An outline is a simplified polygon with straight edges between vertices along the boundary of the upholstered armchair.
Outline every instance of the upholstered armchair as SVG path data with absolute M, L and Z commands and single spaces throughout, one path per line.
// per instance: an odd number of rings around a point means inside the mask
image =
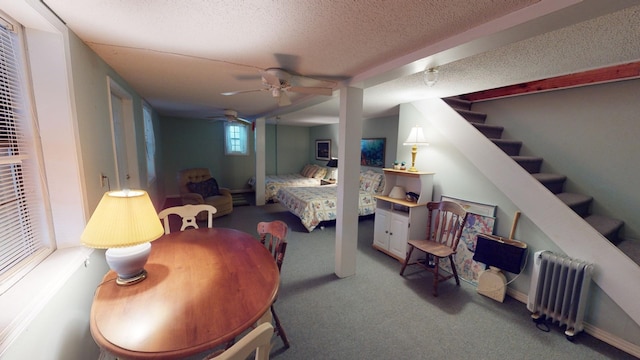
M 213 217 L 219 217 L 233 212 L 233 200 L 229 189 L 223 188 L 219 188 L 217 183 L 207 168 L 192 168 L 179 171 L 177 179 L 181 198 L 183 205 L 190 204 L 208 204 L 214 206 L 217 210 Z M 205 220 L 207 215 L 203 213 L 198 216 L 198 220 Z

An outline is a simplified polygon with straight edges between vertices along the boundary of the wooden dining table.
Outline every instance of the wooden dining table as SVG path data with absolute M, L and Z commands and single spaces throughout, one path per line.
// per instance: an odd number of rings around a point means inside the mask
M 167 234 L 152 243 L 152 250 L 145 268 L 149 274 L 144 281 L 130 286 L 122 286 L 115 283 L 116 274 L 112 270 L 107 273 L 95 293 L 90 315 L 90 328 L 92 336 L 100 347 L 119 357 L 127 359 L 177 359 L 203 352 L 232 340 L 255 323 L 268 311 L 276 298 L 279 287 L 279 271 L 271 254 L 256 238 L 245 232 L 224 228 L 200 228 Z

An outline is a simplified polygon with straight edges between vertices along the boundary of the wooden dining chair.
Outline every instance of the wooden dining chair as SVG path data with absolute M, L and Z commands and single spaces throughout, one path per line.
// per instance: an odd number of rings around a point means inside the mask
M 206 204 L 199 204 L 195 205 L 187 204 L 188 205 L 177 206 L 166 208 L 159 212 L 159 218 L 163 221 L 165 232 L 165 234 L 170 234 L 170 215 L 177 215 L 181 217 L 182 223 L 180 231 L 184 231 L 187 227 L 199 228 L 196 217 L 200 213 L 206 211 L 207 215 L 208 227 L 212 229 L 213 223 L 213 215 L 218 211 L 214 206 Z
M 467 212 L 458 204 L 453 202 L 444 201 L 440 202 L 430 202 L 426 205 L 428 210 L 427 229 L 427 233 L 428 239 L 420 240 L 408 240 L 409 247 L 406 258 L 400 271 L 400 275 L 403 275 L 407 266 L 412 265 L 418 265 L 422 267 L 433 274 L 433 295 L 438 297 L 438 284 L 451 278 L 454 277 L 458 286 L 460 282 L 453 258 L 455 254 L 467 217 Z M 449 258 L 452 274 L 444 275 L 440 273 L 439 264 L 441 258 Z M 415 249 L 425 253 L 427 259 L 419 259 L 411 263 L 410 261 L 412 254 Z M 433 264 L 428 260 L 433 257 Z
M 287 224 L 282 221 L 277 220 L 270 222 L 259 222 L 257 226 L 257 231 L 261 242 L 272 254 L 280 272 L 286 251 L 287 243 L 286 238 L 288 230 Z M 271 310 L 275 324 L 275 331 L 276 335 L 280 336 L 283 341 L 285 348 L 289 348 L 289 342 L 272 303 Z
M 265 360 L 269 359 L 269 356 L 271 344 L 271 338 L 274 332 L 274 328 L 271 323 L 262 323 L 256 327 L 241 339 L 230 347 L 222 352 L 212 357 L 208 356 L 203 360 L 245 360 L 255 350 L 255 360 Z

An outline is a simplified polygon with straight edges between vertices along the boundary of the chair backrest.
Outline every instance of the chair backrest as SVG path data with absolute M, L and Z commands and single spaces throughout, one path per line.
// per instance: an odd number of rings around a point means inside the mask
M 198 183 L 207 180 L 212 177 L 209 168 L 191 168 L 179 171 L 177 175 L 177 181 L 179 188 L 180 194 L 185 194 L 190 192 L 187 185 L 189 183 Z
M 462 206 L 457 203 L 446 201 L 440 202 L 429 202 L 427 205 L 428 210 L 427 233 L 430 240 L 449 247 L 455 251 L 458 245 L 467 217 L 467 213 Z
M 259 222 L 257 226 L 257 231 L 259 235 L 261 243 L 264 244 L 273 255 L 279 269 L 280 271 L 285 254 L 287 244 L 286 239 L 288 228 L 287 224 L 280 220 L 276 220 L 271 222 Z
M 256 351 L 255 358 L 257 360 L 267 360 L 269 357 L 271 338 L 274 332 L 274 328 L 271 323 L 262 323 L 229 348 L 227 349 L 219 355 L 208 359 L 217 360 L 245 360 L 254 350 Z
M 170 233 L 170 223 L 169 215 L 177 215 L 181 217 L 182 223 L 180 231 L 182 231 L 189 227 L 192 227 L 198 229 L 199 227 L 196 221 L 196 216 L 201 212 L 206 211 L 208 215 L 208 226 L 210 229 L 213 225 L 213 215 L 218 211 L 214 206 L 206 204 L 199 204 L 195 205 L 187 204 L 188 205 L 176 206 L 167 208 L 159 212 L 159 217 L 163 222 L 166 235 Z

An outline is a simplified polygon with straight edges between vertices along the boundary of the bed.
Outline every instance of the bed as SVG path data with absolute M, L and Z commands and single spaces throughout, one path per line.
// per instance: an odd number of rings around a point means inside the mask
M 277 195 L 277 200 L 290 212 L 300 218 L 303 225 L 309 232 L 313 231 L 321 222 L 326 221 L 335 220 L 337 216 L 337 185 L 324 185 L 326 186 L 308 187 L 283 187 L 278 190 Z M 384 188 L 384 178 L 382 173 L 371 171 L 365 173 L 361 173 L 360 178 L 358 216 L 364 216 L 374 214 L 376 206 L 376 200 L 374 196 L 380 194 Z
M 321 186 L 321 180 L 327 175 L 327 168 L 313 164 L 308 164 L 302 169 L 300 173 L 277 175 L 267 175 L 265 178 L 265 201 L 269 202 L 273 202 L 277 200 L 276 196 L 280 188 L 285 187 L 306 187 Z M 255 191 L 255 177 L 253 177 L 249 180 L 249 184 Z

